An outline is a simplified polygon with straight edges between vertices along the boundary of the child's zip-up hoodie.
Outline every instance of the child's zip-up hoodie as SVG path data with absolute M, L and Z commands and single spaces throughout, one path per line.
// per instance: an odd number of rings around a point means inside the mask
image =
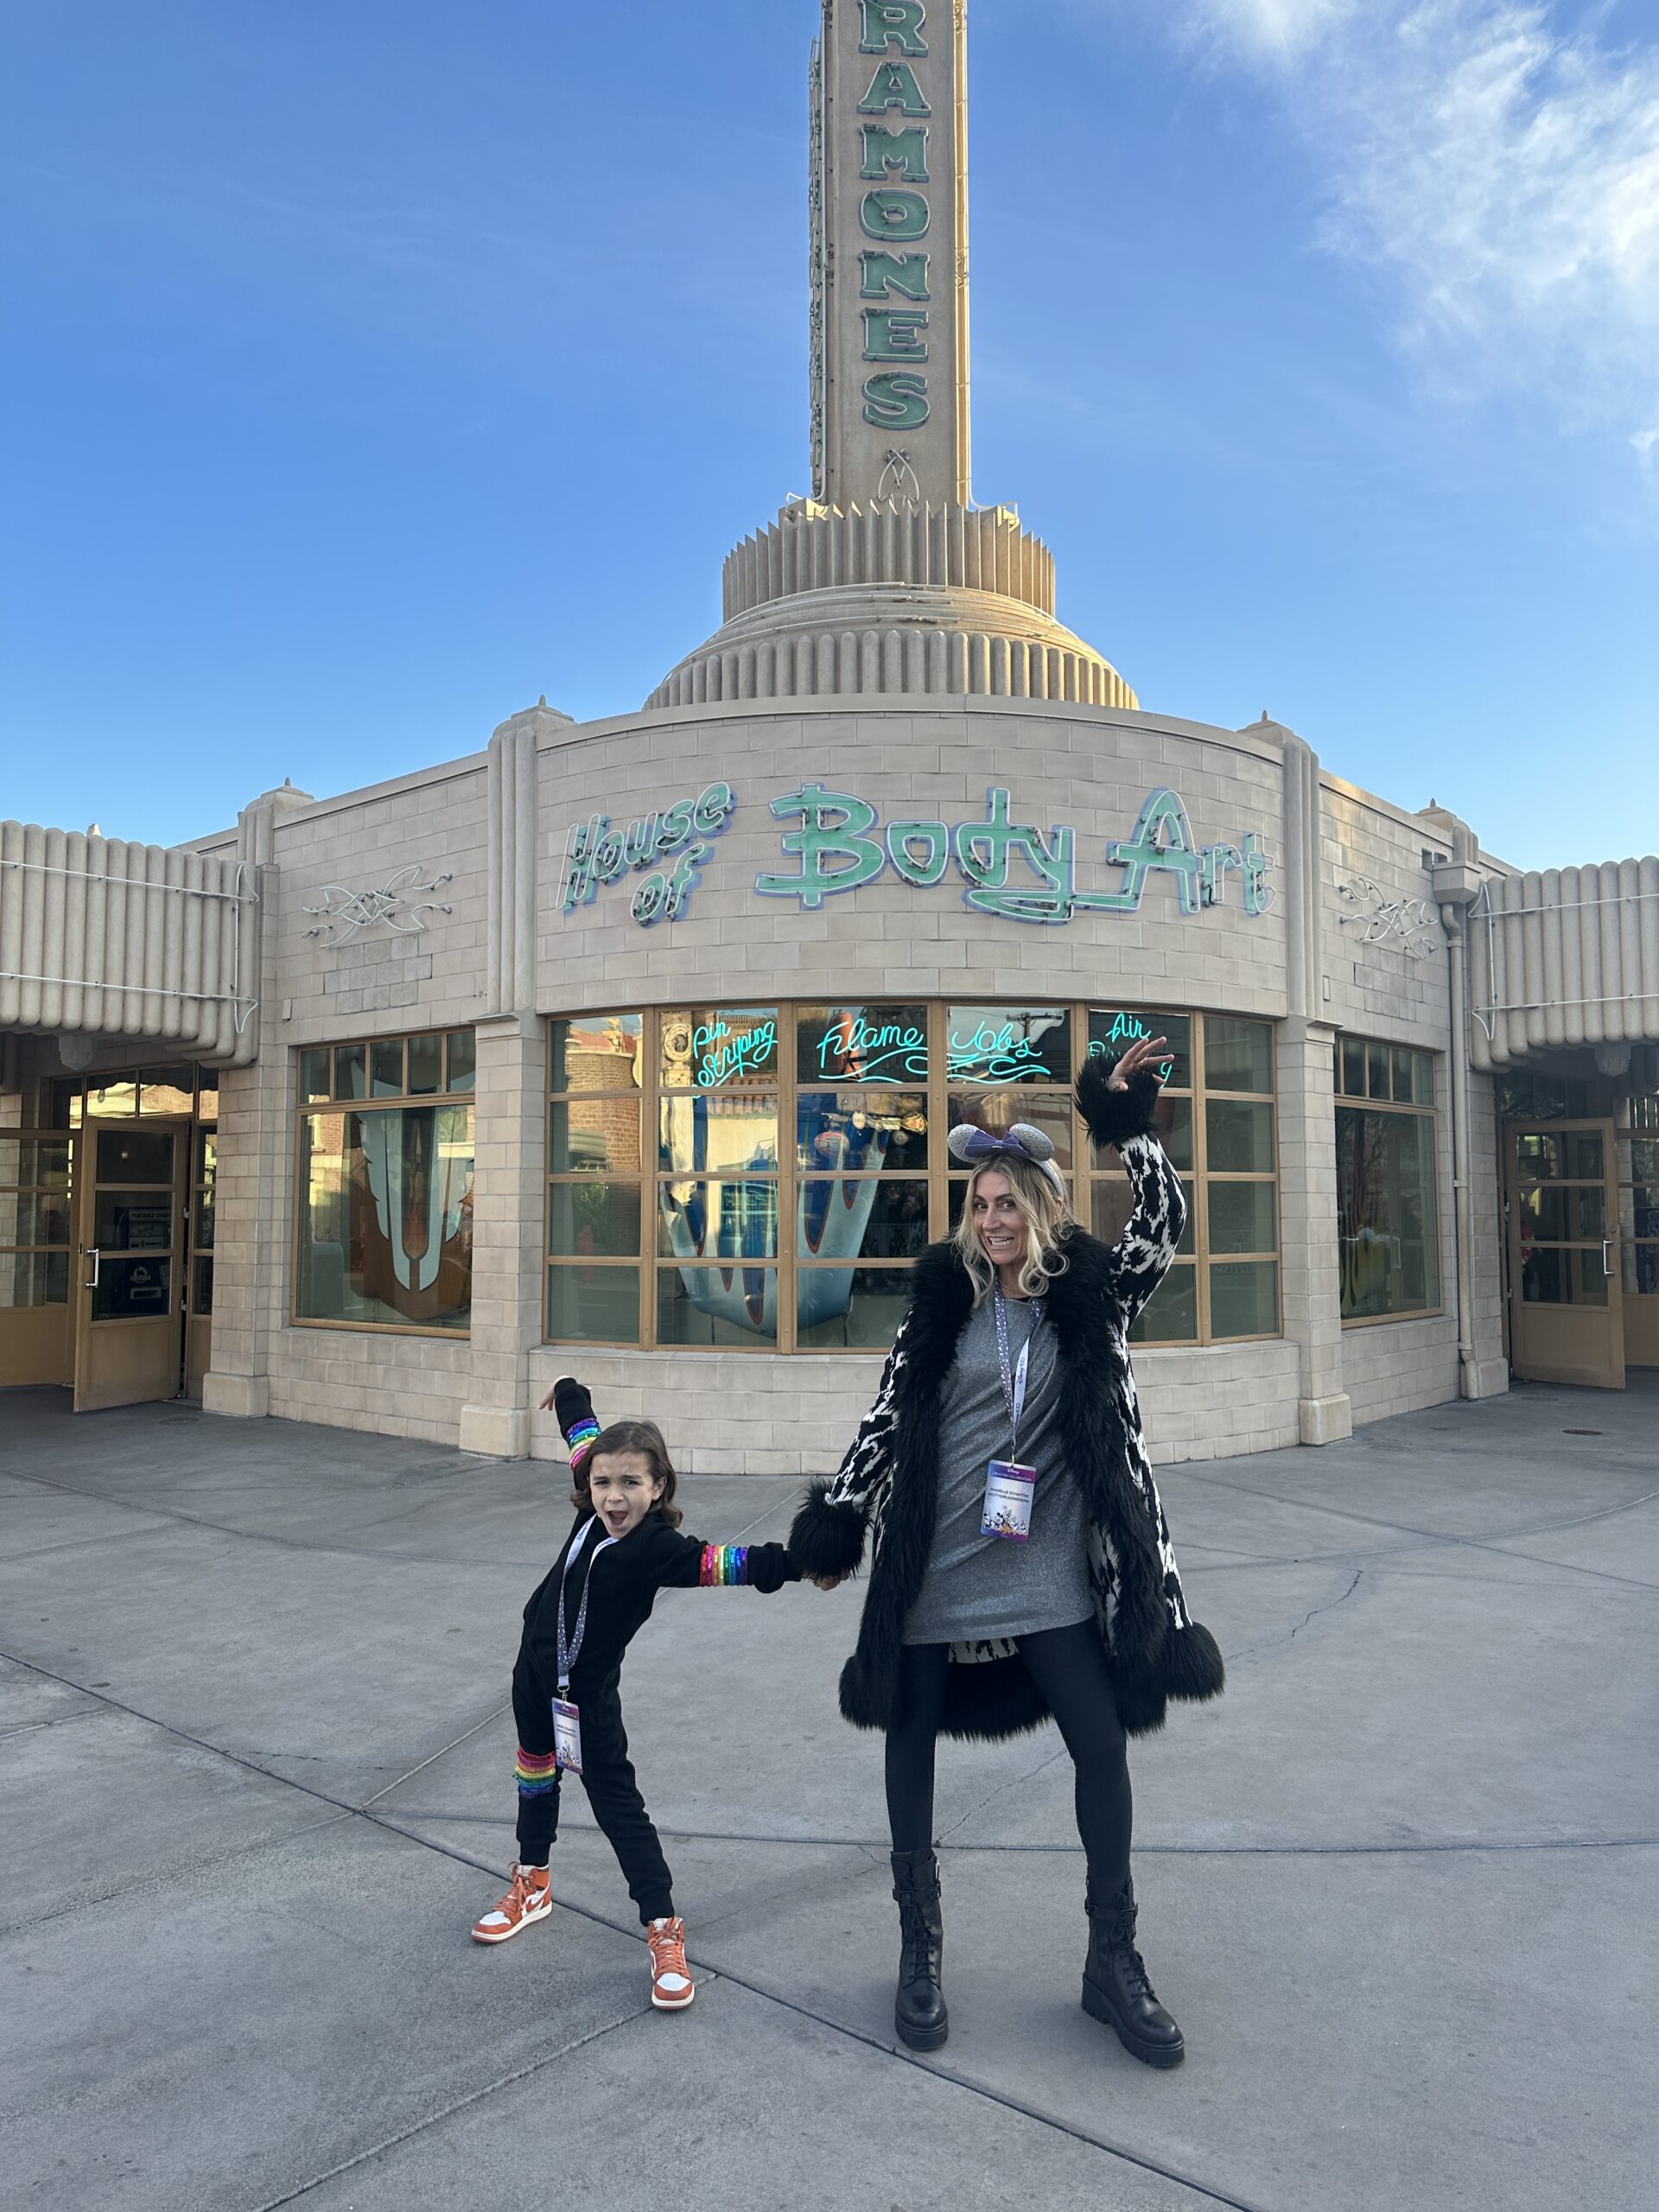
M 582 1509 L 549 1574 L 530 1599 L 524 1613 L 525 1640 L 543 1681 L 557 1680 L 557 1616 L 561 1584 L 574 1546 L 583 1546 L 565 1591 L 567 1634 L 575 1627 L 589 1580 L 593 1583 L 583 1641 L 571 1675 L 570 1695 L 582 1713 L 584 1730 L 620 1715 L 619 1676 L 626 1647 L 653 1611 L 655 1597 L 660 1589 L 745 1586 L 769 1594 L 803 1578 L 785 1545 L 714 1546 L 679 1532 L 652 1511 L 624 1538 L 599 1550 L 599 1539 L 588 1539 L 596 1516 L 590 1506 Z M 601 1432 L 588 1390 L 569 1379 L 556 1388 L 555 1412 L 576 1466 Z

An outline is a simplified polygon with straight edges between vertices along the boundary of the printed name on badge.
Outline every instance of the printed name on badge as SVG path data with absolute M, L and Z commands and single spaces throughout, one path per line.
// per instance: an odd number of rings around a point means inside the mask
M 1029 1540 L 1037 1470 L 1012 1462 L 991 1461 L 988 1473 L 982 1532 L 986 1536 L 1022 1542 Z

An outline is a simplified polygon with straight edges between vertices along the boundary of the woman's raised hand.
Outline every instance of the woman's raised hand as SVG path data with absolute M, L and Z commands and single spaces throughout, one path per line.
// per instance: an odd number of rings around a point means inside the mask
M 1137 1039 L 1128 1046 L 1115 1064 L 1109 1079 L 1108 1088 L 1116 1090 L 1127 1090 L 1130 1078 L 1149 1071 L 1160 1086 L 1166 1078 L 1158 1064 L 1169 1058 L 1167 1039 L 1160 1038 Z

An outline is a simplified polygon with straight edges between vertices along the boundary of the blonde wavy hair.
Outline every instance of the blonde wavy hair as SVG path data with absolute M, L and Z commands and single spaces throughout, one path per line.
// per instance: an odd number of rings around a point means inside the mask
M 1018 1280 L 1021 1293 L 1028 1297 L 1042 1296 L 1053 1278 L 1065 1271 L 1067 1262 L 1059 1240 L 1076 1220 L 1069 1204 L 1039 1165 L 1010 1152 L 984 1161 L 969 1177 L 953 1243 L 973 1284 L 976 1306 L 989 1294 L 996 1273 L 979 1238 L 974 1218 L 974 1199 L 979 1181 L 985 1173 L 995 1171 L 1006 1176 L 1026 1230 L 1026 1248 Z

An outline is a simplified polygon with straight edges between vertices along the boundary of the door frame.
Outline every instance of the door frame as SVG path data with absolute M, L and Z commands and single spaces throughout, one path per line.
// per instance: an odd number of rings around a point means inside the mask
M 1502 1177 L 1510 1365 L 1516 1379 L 1622 1390 L 1625 1386 L 1622 1273 L 1620 1262 L 1617 1130 L 1612 1119 L 1512 1120 L 1503 1122 Z M 1607 1287 L 1605 1306 L 1525 1300 L 1519 1143 L 1522 1137 L 1595 1133 L 1602 1145 L 1605 1237 L 1544 1239 L 1549 1248 L 1572 1255 L 1598 1254 Z M 1523 1179 L 1541 1183 L 1554 1179 L 1566 1188 L 1593 1187 L 1593 1178 Z M 1554 1345 L 1547 1342 L 1551 1315 L 1563 1320 Z M 1569 1315 L 1577 1327 L 1565 1325 Z
M 183 1390 L 188 1318 L 189 1234 L 186 1217 L 192 1170 L 194 1121 L 187 1116 L 100 1116 L 83 1123 L 79 1180 L 73 1284 L 75 1309 L 73 1382 L 76 1413 L 176 1399 Z M 93 1319 L 92 1295 L 100 1273 L 100 1252 L 94 1241 L 99 1182 L 98 1139 L 105 1133 L 129 1130 L 168 1135 L 172 1138 L 171 1237 L 165 1255 L 171 1263 L 163 1348 L 153 1362 L 134 1357 L 113 1380 L 99 1373 L 99 1353 L 122 1335 L 136 1339 L 140 1330 L 157 1334 L 158 1316 Z M 169 1188 L 112 1182 L 110 1188 Z

